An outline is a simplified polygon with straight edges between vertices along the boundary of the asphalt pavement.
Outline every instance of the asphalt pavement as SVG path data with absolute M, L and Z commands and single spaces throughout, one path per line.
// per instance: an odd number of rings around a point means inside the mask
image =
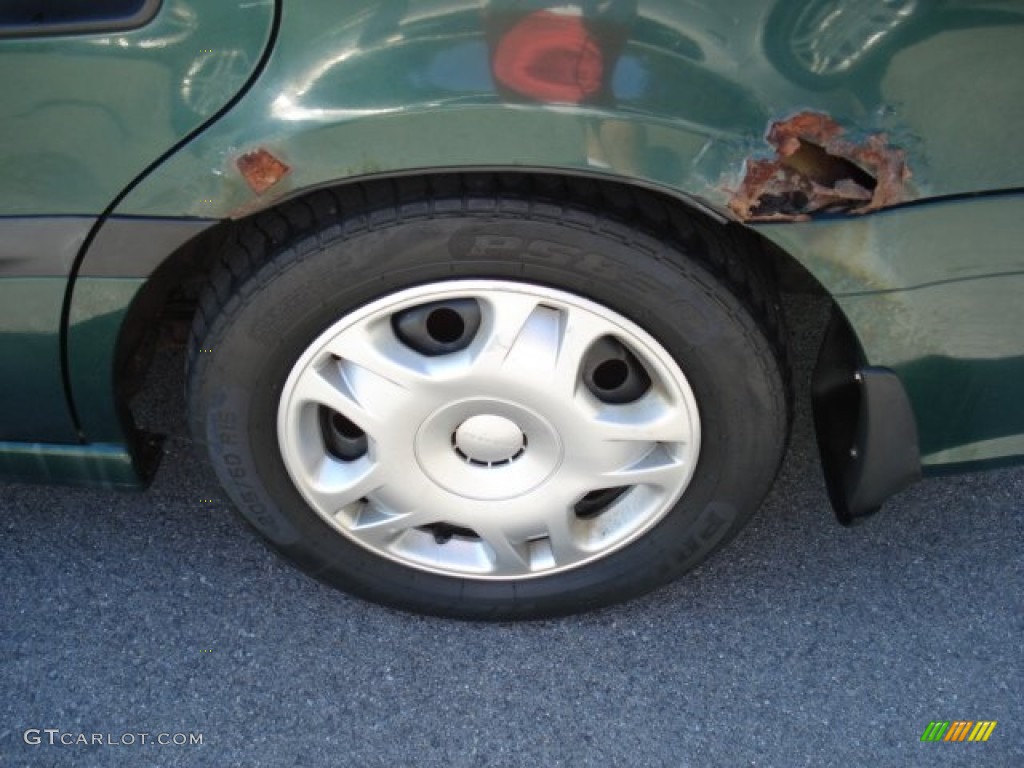
M 162 349 L 140 408 L 143 422 L 170 432 L 163 463 L 150 490 L 136 493 L 0 484 L 0 573 L 0 766 L 445 766 L 850 766 L 1024 766 L 1024 693 L 1022 689 L 1024 468 L 929 480 L 897 496 L 880 515 L 853 529 L 839 527 L 828 508 L 806 407 L 798 411 L 790 450 L 775 488 L 757 517 L 735 542 L 689 576 L 649 596 L 603 612 L 554 621 L 514 624 L 472 624 L 405 615 L 350 598 L 310 579 L 269 552 L 208 485 L 184 428 L 180 386 L 181 349 Z M 821 307 L 802 299 L 793 310 L 800 392 L 805 392 Z M 920 741 L 928 724 L 933 721 L 997 721 L 985 743 Z

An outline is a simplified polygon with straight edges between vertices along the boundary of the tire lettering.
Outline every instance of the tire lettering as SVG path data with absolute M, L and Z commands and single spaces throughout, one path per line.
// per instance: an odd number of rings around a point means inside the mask
M 211 456 L 218 478 L 236 507 L 266 536 L 280 545 L 290 545 L 299 539 L 298 534 L 290 522 L 282 518 L 272 502 L 267 503 L 259 485 L 258 473 L 246 451 L 244 419 L 239 415 L 247 410 L 248 400 L 246 394 L 222 392 L 215 399 L 213 408 L 208 413 L 207 432 L 210 437 Z M 250 481 L 248 477 L 255 477 L 257 482 Z
M 480 235 L 475 238 L 472 246 L 467 255 L 472 257 L 487 256 L 495 253 L 508 252 L 519 253 L 522 249 L 523 241 L 517 237 L 494 235 Z
M 681 558 L 688 559 L 706 553 L 717 543 L 723 533 L 728 530 L 728 523 L 735 518 L 736 512 L 734 506 L 721 502 L 713 502 L 708 505 L 695 523 L 695 527 L 699 526 L 697 533 L 686 541 L 680 549 Z
M 237 428 L 237 416 L 235 413 L 227 411 L 218 411 L 212 414 L 212 419 L 218 429 L 223 429 L 232 430 Z
M 581 249 L 560 243 L 541 240 L 530 241 L 527 247 L 528 252 L 535 255 L 553 258 L 559 258 L 570 261 L 584 253 Z
M 280 544 L 289 544 L 295 541 L 298 537 L 291 525 L 278 519 L 267 504 L 260 501 L 260 495 L 248 479 L 248 473 L 240 456 L 228 453 L 221 456 L 222 466 L 221 480 L 225 486 L 230 486 L 229 490 L 237 507 L 245 514 L 247 518 L 270 538 Z
M 713 540 L 716 534 L 722 526 L 726 519 L 723 515 L 718 515 L 709 505 L 710 512 L 699 534 L 700 538 L 706 542 Z

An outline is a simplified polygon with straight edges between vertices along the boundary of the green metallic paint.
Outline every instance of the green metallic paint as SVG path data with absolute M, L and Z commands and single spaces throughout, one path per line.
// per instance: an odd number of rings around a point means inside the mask
M 67 411 L 60 365 L 59 336 L 60 312 L 66 286 L 66 278 L 25 278 L 0 278 L 0 317 L 3 321 L 0 338 L 0 441 L 78 442 L 78 434 Z
M 271 59 L 249 91 L 231 110 L 146 176 L 113 211 L 120 216 L 235 218 L 316 187 L 377 175 L 443 169 L 526 168 L 608 175 L 723 208 L 742 177 L 747 159 L 771 154 L 763 136 L 769 123 L 807 109 L 826 113 L 843 125 L 854 140 L 880 131 L 905 152 L 913 175 L 904 194 L 910 199 L 1015 188 L 1024 185 L 1024 154 L 1015 151 L 1024 116 L 1023 6 L 1011 0 L 880 3 L 879 8 L 900 10 L 885 29 L 863 31 L 864 12 L 830 14 L 828 35 L 807 34 L 823 2 L 620 0 L 583 5 L 605 59 L 601 88 L 590 97 L 551 104 L 517 94 L 495 81 L 491 63 L 501 36 L 534 10 L 552 6 L 527 0 L 384 2 L 377 0 L 284 0 L 282 25 Z M 913 398 L 930 467 L 1024 453 L 1018 438 L 997 427 L 985 398 L 1001 377 L 1014 374 L 1020 314 L 1010 297 L 1020 277 L 999 277 L 1005 247 L 1023 233 L 1010 212 L 1021 208 L 1018 196 L 955 203 L 924 204 L 860 218 L 756 227 L 806 266 L 840 300 L 872 362 L 897 369 Z M 0 105 L 0 134 L 32 137 L 21 151 L 0 155 L 0 169 L 20 182 L 0 192 L 0 212 L 99 212 L 144 164 L 145 147 L 168 146 L 199 118 L 185 97 L 154 105 L 147 92 L 176 82 L 186 94 L 194 78 L 213 109 L 242 81 L 242 64 L 254 62 L 271 11 L 268 4 L 169 2 L 153 25 L 163 30 L 185 17 L 192 63 L 181 68 L 173 50 L 142 48 L 147 29 L 101 41 L 19 41 L 0 62 L 0 84 L 30 70 L 37 89 L 67 81 L 68 94 L 18 95 L 17 111 Z M 126 311 L 139 281 L 96 280 L 76 289 L 69 339 L 75 401 L 98 416 L 89 429 L 117 441 L 114 382 L 90 371 L 112 372 L 115 339 L 106 336 Z M 237 159 L 258 147 L 271 153 L 291 169 L 278 183 L 258 195 L 239 172 Z M 943 383 L 930 375 L 950 375 L 971 394 L 973 404 L 946 418 L 928 403 Z M 56 114 L 67 115 L 53 136 L 40 135 Z M 839 41 L 832 57 L 815 48 L 821 40 Z M 953 295 L 964 297 L 963 316 L 946 307 Z M 962 227 L 935 236 L 933 228 L 955 220 Z M 1024 432 L 1019 405 L 1006 420 Z M 121 89 L 105 87 L 116 68 Z M 1009 359 L 1005 371 L 987 363 Z M 115 50 L 124 37 L 131 52 Z M 256 10 L 232 17 L 243 5 Z
M 75 282 L 74 299 L 69 319 L 68 342 L 75 354 L 71 359 L 70 380 L 76 400 L 81 428 L 90 441 L 105 442 L 117 442 L 124 439 L 125 430 L 123 400 L 117 390 L 116 359 L 117 350 L 112 341 L 118 338 L 122 321 L 132 300 L 146 280 L 140 278 L 81 278 Z
M 409 169 L 524 167 L 607 173 L 722 206 L 738 184 L 747 158 L 769 154 L 762 138 L 768 123 L 805 109 L 827 113 L 846 127 L 852 139 L 881 132 L 905 151 L 913 176 L 904 194 L 910 199 L 1016 187 L 1024 181 L 1024 154 L 1014 151 L 1024 118 L 1024 79 L 1007 75 L 1024 70 L 1024 7 L 1008 2 L 903 5 L 907 13 L 857 55 L 831 62 L 801 48 L 800 17 L 781 5 L 738 0 L 702 6 L 663 2 L 620 3 L 620 12 L 601 18 L 607 38 L 620 41 L 608 87 L 601 99 L 554 106 L 509 96 L 491 77 L 495 26 L 501 31 L 538 4 L 501 2 L 404 4 L 287 2 L 279 42 L 264 74 L 235 110 L 166 163 L 122 203 L 119 213 L 237 216 L 318 185 Z M 907 208 L 860 219 L 756 227 L 805 265 L 841 301 L 873 365 L 890 365 L 902 374 L 918 412 L 926 465 L 1024 453 L 1024 445 L 987 441 L 992 420 L 1024 433 L 1024 406 L 1000 394 L 999 374 L 974 360 L 995 346 L 1011 358 L 1021 354 L 1013 283 L 1000 278 L 1007 244 L 1021 237 L 1012 212 L 1018 199 Z M 290 165 L 291 173 L 263 195 L 254 194 L 233 165 L 238 155 L 260 146 Z M 949 411 L 948 401 L 933 397 L 945 377 L 931 381 L 926 372 L 947 370 L 952 363 L 973 404 Z M 933 279 L 952 282 L 944 288 L 872 295 Z M 816 61 L 822 72 L 799 71 L 800 62 Z M 848 35 L 855 37 L 858 19 L 850 17 Z M 977 121 L 977 114 L 998 114 L 999 120 Z M 985 147 L 985 152 L 964 152 L 967 143 Z M 954 294 L 962 313 L 951 311 Z
M 189 0 L 165 0 L 154 19 L 141 28 L 68 37 L 51 36 L 0 40 L 0 172 L 4 181 L 0 192 L 0 352 L 0 440 L 34 442 L 32 446 L 8 448 L 14 464 L 0 464 L 0 474 L 51 480 L 81 454 L 90 468 L 75 476 L 123 485 L 135 471 L 124 447 L 68 448 L 53 444 L 103 440 L 127 444 L 131 436 L 122 432 L 113 383 L 113 359 L 120 318 L 139 285 L 113 281 L 100 287 L 81 282 L 69 311 L 68 341 L 74 362 L 68 380 L 82 392 L 83 436 L 68 413 L 61 363 L 61 320 L 75 258 L 98 218 L 134 178 L 226 104 L 250 76 L 267 43 L 275 10 L 274 0 L 227 0 L 197 4 Z M 95 271 L 111 274 L 108 258 L 96 260 Z M 132 253 L 123 253 L 128 275 L 133 273 Z
M 266 43 L 273 9 L 273 0 L 221 0 L 197 4 L 188 0 L 166 0 L 154 20 L 142 28 L 118 33 L 0 41 L 0 148 L 0 215 L 99 214 L 143 169 L 228 101 L 248 78 Z
M 78 434 L 67 410 L 61 375 L 59 330 L 62 304 L 67 286 L 67 275 L 95 220 L 90 217 L 0 217 L 0 394 L 0 440 L 59 441 L 77 441 Z
M 146 468 L 139 466 L 137 455 L 123 444 L 104 444 L 74 445 L 19 442 L 0 442 L 0 479 L 16 482 L 36 482 L 93 485 L 114 488 L 137 489 L 145 486 Z
M 88 217 L 0 217 L 0 361 L 0 440 L 13 441 L 77 442 L 80 435 L 67 411 L 60 364 L 60 322 L 70 269 L 95 220 Z M 109 219 L 92 244 L 90 269 L 76 281 L 69 314 L 68 343 L 76 350 L 69 378 L 82 404 L 82 429 L 89 439 L 113 442 L 123 439 L 116 408 L 114 357 L 122 317 L 146 276 L 180 245 L 215 223 L 201 220 Z
M 112 443 L 122 439 L 132 430 L 125 399 L 118 389 L 118 347 L 124 318 L 150 273 L 172 252 L 216 223 L 208 220 L 143 219 L 111 217 L 106 220 L 90 247 L 89 256 L 75 281 L 68 315 L 67 342 L 70 349 L 68 379 L 75 399 L 80 427 L 89 440 Z
M 828 113 L 856 135 L 881 131 L 907 151 L 914 178 L 910 195 L 919 197 L 1013 187 L 1024 177 L 1024 155 L 1009 151 L 1024 113 L 1024 79 L 1005 74 L 1024 71 L 1024 7 L 1007 2 L 985 4 L 972 13 L 948 2 L 929 10 L 921 4 L 849 71 L 820 78 L 828 87 L 812 90 L 778 63 L 786 58 L 785 30 L 776 32 L 768 49 L 761 44 L 766 30 L 785 5 L 735 0 L 703 5 L 661 1 L 606 3 L 613 10 L 595 18 L 598 42 L 608 38 L 608 87 L 590 100 L 552 105 L 508 94 L 490 75 L 496 35 L 542 3 L 502 2 L 423 2 L 418 4 L 307 0 L 285 3 L 281 34 L 268 68 L 238 106 L 155 173 L 121 204 L 120 214 L 236 216 L 306 188 L 369 174 L 480 166 L 590 170 L 639 180 L 724 205 L 740 178 L 746 158 L 768 152 L 762 137 L 769 122 L 806 109 Z M 247 186 L 234 164 L 239 154 L 263 147 L 292 167 L 289 176 L 260 197 Z M 955 104 L 949 101 L 946 88 L 921 88 L 929 77 L 965 84 Z M 966 137 L 987 147 L 986 160 L 965 158 L 962 148 Z M 980 112 L 1007 116 L 1002 120 L 968 125 L 963 121 Z
M 1024 399 L 1020 396 L 1024 374 L 1024 264 L 1020 243 L 1024 242 L 1024 192 L 934 202 L 855 218 L 833 218 L 805 223 L 760 225 L 754 228 L 791 253 L 811 255 L 805 262 L 814 275 L 834 292 L 834 297 L 855 330 L 870 364 L 891 367 L 901 378 L 913 403 L 921 440 L 922 462 L 926 471 L 944 464 L 970 464 L 1024 454 Z

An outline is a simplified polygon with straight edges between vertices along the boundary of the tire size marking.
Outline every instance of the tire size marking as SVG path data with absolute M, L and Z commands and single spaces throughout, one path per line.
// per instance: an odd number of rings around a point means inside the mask
M 250 473 L 245 461 L 239 453 L 234 452 L 239 444 L 239 416 L 231 411 L 218 410 L 210 413 L 210 431 L 215 439 L 214 445 L 221 449 L 212 453 L 220 458 L 217 469 L 223 484 L 233 490 L 232 497 L 248 519 L 268 536 L 280 544 L 287 544 L 297 539 L 299 534 L 289 525 L 282 523 L 274 513 L 273 509 L 265 503 L 259 490 L 248 478 Z
M 709 551 L 727 530 L 727 526 L 723 528 L 723 524 L 728 523 L 736 517 L 736 511 L 733 506 L 722 502 L 713 502 L 708 504 L 698 520 L 700 524 L 698 533 L 686 541 L 680 552 L 681 556 L 685 559 L 691 558 L 699 553 Z

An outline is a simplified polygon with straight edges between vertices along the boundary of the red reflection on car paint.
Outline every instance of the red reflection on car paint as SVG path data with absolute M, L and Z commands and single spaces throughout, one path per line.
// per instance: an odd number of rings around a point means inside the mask
M 497 46 L 493 59 L 494 76 L 503 85 L 523 95 L 546 102 L 579 103 L 600 90 L 604 74 L 604 62 L 600 47 L 585 27 L 582 17 L 539 11 L 524 18 L 503 35 Z

